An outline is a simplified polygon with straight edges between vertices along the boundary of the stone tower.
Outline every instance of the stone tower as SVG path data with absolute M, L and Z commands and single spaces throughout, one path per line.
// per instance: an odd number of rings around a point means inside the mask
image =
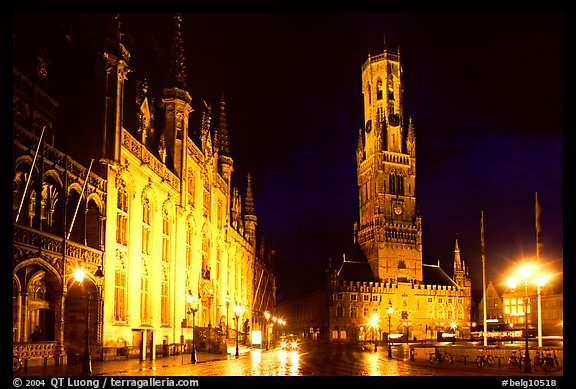
M 399 51 L 395 53 L 388 51 L 386 46 L 382 53 L 375 56 L 369 56 L 362 67 L 362 87 L 365 124 L 359 131 L 356 154 L 357 158 L 357 176 L 359 192 L 359 224 L 355 227 L 356 239 L 369 262 L 375 279 L 382 281 L 408 281 L 418 283 L 423 282 L 422 265 L 422 227 L 416 204 L 415 185 L 416 169 L 415 136 L 412 120 L 405 120 L 403 112 L 403 77 Z

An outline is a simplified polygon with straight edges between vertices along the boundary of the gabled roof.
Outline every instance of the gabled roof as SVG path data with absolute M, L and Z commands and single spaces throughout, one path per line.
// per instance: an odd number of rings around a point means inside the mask
M 373 275 L 369 262 L 357 243 L 356 242 L 352 254 L 352 259 L 348 260 L 344 257 L 343 261 L 337 273 L 338 277 L 343 281 L 360 281 L 375 282 L 376 280 Z
M 451 277 L 449 277 L 439 265 L 432 265 L 423 263 L 422 266 L 423 274 L 423 278 L 424 284 L 434 285 L 438 285 L 453 286 L 458 287 L 458 286 Z
M 340 280 L 345 281 L 360 281 L 374 282 L 376 281 L 373 276 L 371 268 L 368 262 L 358 261 L 352 261 L 344 260 L 339 269 L 337 273 Z

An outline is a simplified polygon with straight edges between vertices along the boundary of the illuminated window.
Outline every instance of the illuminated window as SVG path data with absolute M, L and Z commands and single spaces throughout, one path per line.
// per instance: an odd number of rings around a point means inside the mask
M 148 198 L 143 199 L 143 209 L 142 232 L 142 253 L 148 255 L 150 254 L 150 247 L 151 225 L 151 216 L 150 203 Z
M 161 282 L 161 323 L 164 327 L 170 324 L 169 317 L 170 319 L 169 308 L 169 295 L 168 266 L 163 265 L 162 277 Z
M 127 239 L 128 217 L 128 196 L 125 183 L 124 181 L 121 181 L 117 193 L 117 212 L 116 235 L 116 242 L 123 245 L 127 245 Z
M 193 240 L 194 236 L 192 226 L 190 223 L 187 223 L 186 240 L 186 265 L 188 268 L 192 266 L 193 256 Z
M 195 179 L 193 171 L 190 168 L 188 176 L 188 183 L 187 187 L 188 193 L 188 203 L 193 207 L 195 203 L 194 199 L 195 195 Z
M 114 301 L 114 319 L 117 321 L 125 321 L 126 319 L 125 312 L 126 314 L 126 270 L 122 267 L 118 266 L 115 270 L 115 278 Z
M 149 280 L 149 276 L 147 266 L 143 264 L 142 268 L 141 283 L 141 302 L 140 300 L 141 306 L 141 320 L 142 324 L 150 324 L 150 299 Z
M 168 213 L 165 209 L 163 213 L 162 242 L 162 260 L 166 262 L 170 262 L 170 222 Z
M 367 82 L 367 86 L 366 87 L 368 95 L 368 101 L 370 105 L 372 103 L 371 86 L 370 82 Z

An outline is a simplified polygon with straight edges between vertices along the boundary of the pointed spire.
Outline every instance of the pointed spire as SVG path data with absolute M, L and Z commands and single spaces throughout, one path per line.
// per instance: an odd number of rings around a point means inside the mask
M 253 197 L 252 193 L 251 174 L 252 173 L 248 172 L 247 179 L 246 195 L 244 205 L 245 206 L 244 213 L 246 215 L 255 215 Z
M 182 89 L 186 89 L 186 83 L 185 64 L 183 42 L 181 31 L 181 25 L 182 21 L 180 13 L 174 16 L 175 30 L 170 55 L 168 81 L 169 87 L 177 87 Z
M 458 240 L 457 238 L 455 242 L 454 257 L 454 270 L 455 272 L 463 270 L 462 269 L 462 263 L 460 255 L 460 250 L 458 244 Z
M 387 50 L 386 37 L 385 30 L 383 30 L 383 52 L 386 52 Z
M 217 145 L 220 151 L 220 155 L 230 155 L 229 144 L 229 138 L 227 124 L 225 108 L 226 104 L 225 102 L 224 95 L 222 95 L 220 103 L 220 112 L 218 132 L 218 138 Z

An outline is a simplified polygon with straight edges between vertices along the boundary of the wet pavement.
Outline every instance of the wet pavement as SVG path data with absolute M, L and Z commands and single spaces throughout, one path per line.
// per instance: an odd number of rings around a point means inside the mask
M 91 363 L 93 376 L 102 376 L 135 373 L 135 374 L 144 370 L 187 365 L 192 364 L 190 353 L 181 354 L 162 357 L 152 360 L 151 359 L 142 361 L 136 358 L 123 359 L 103 361 L 95 361 L 93 359 Z M 82 362 L 79 363 L 71 363 L 64 365 L 38 366 L 22 367 L 14 376 L 82 376 Z M 228 354 L 220 353 L 210 353 L 203 351 L 197 351 L 196 356 L 196 364 L 219 360 L 235 359 L 236 352 L 235 347 L 228 347 Z M 239 356 L 243 356 L 250 353 L 252 348 L 243 346 L 239 346 Z
M 395 369 L 407 370 L 407 375 L 428 375 L 451 376 L 457 375 L 472 376 L 557 376 L 563 376 L 563 369 L 551 372 L 534 371 L 528 374 L 518 369 L 509 369 L 506 365 L 489 367 L 479 369 L 474 362 L 461 360 L 456 361 L 452 364 L 433 364 L 420 358 L 410 360 L 409 355 L 404 348 L 396 348 L 392 359 Z M 187 353 L 143 361 L 135 358 L 106 361 L 92 361 L 92 376 L 131 376 L 154 375 L 163 371 L 170 375 L 181 375 L 185 372 L 190 372 L 189 368 L 192 364 L 191 359 L 191 354 Z M 34 376 L 39 377 L 82 376 L 82 362 L 60 366 L 38 366 L 23 368 L 13 376 Z M 210 353 L 203 351 L 197 352 L 195 364 L 199 365 L 195 372 L 197 375 L 200 367 L 208 376 L 214 374 L 218 375 L 234 373 L 234 368 L 239 368 L 237 363 L 225 367 L 226 371 L 219 371 L 224 367 L 208 366 L 201 368 L 201 364 L 212 361 L 236 359 L 235 347 L 228 346 L 227 354 Z M 372 354 L 378 358 L 375 367 L 380 369 L 385 366 L 388 359 L 384 348 L 377 352 L 365 351 L 361 353 Z M 268 353 L 268 352 L 244 346 L 239 346 L 239 357 L 253 357 L 265 354 L 252 354 L 257 351 Z M 397 371 L 395 375 L 401 375 Z

